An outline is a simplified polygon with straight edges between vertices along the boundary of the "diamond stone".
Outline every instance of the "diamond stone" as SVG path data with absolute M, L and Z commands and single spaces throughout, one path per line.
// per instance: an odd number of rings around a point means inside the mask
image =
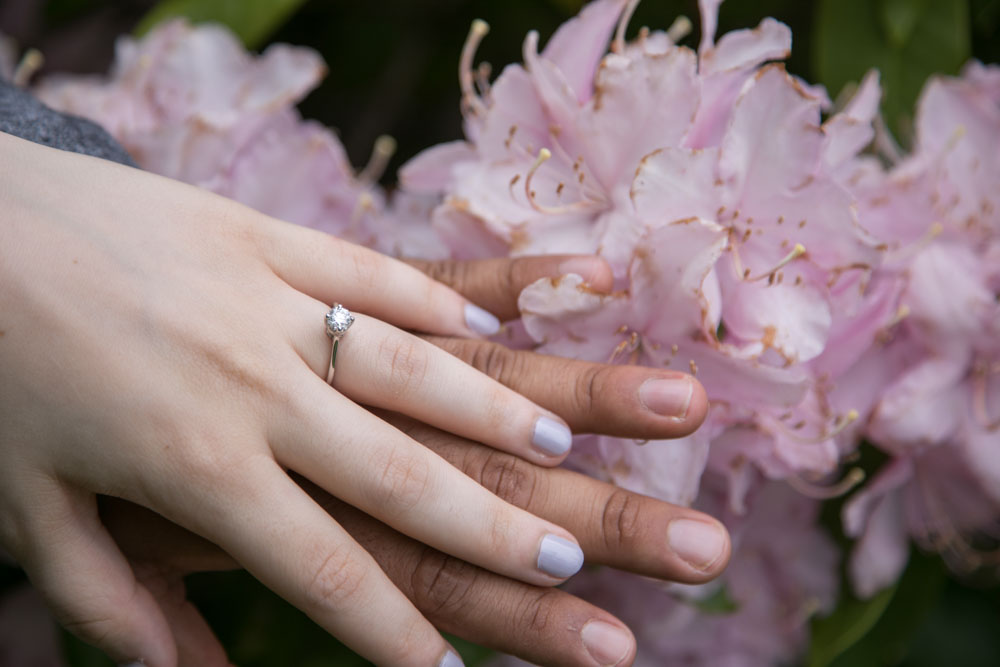
M 341 335 L 346 332 L 355 320 L 354 316 L 345 308 L 339 304 L 335 304 L 333 308 L 326 314 L 325 319 L 327 332 L 329 336 Z

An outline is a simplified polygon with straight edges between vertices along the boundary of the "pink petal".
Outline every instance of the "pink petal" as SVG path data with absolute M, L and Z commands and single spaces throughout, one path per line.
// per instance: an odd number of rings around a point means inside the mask
M 700 51 L 701 75 L 709 75 L 730 70 L 754 68 L 767 60 L 781 60 L 790 56 L 792 36 L 788 27 L 772 18 L 765 18 L 757 27 L 751 30 L 746 29 L 733 31 L 723 35 L 713 47 Z
M 680 145 L 698 109 L 699 97 L 694 54 L 687 49 L 673 48 L 663 55 L 632 58 L 609 56 L 598 71 L 594 97 L 582 113 L 578 127 L 580 138 L 586 144 L 588 163 L 606 189 L 632 179 L 638 161 L 652 149 Z
M 817 102 L 797 88 L 782 66 L 770 65 L 757 72 L 754 81 L 736 102 L 731 122 L 722 145 L 720 176 L 724 179 L 733 179 L 735 191 L 745 193 L 747 199 L 755 199 L 762 193 L 780 193 L 807 185 L 818 164 L 823 137 L 819 124 L 819 110 Z
M 881 95 L 878 70 L 872 70 L 866 75 L 854 96 L 844 109 L 826 121 L 823 125 L 826 142 L 824 149 L 824 161 L 828 168 L 834 168 L 857 156 L 871 141 L 874 136 L 873 122 L 877 116 Z
M 717 322 L 709 319 L 720 299 L 714 279 L 708 282 L 715 265 L 728 243 L 726 230 L 713 222 L 696 218 L 672 223 L 651 230 L 640 244 L 637 253 L 639 258 L 633 267 L 631 289 L 633 297 L 638 303 L 652 306 L 645 313 L 647 320 L 637 326 L 659 341 L 670 344 L 687 339 L 696 331 L 713 337 Z
M 476 155 L 474 148 L 466 141 L 454 141 L 436 145 L 423 151 L 405 163 L 399 170 L 398 177 L 401 185 L 412 192 L 421 193 L 434 193 L 443 192 L 451 182 L 453 170 L 459 163 L 475 159 Z
M 908 560 L 909 546 L 901 499 L 897 493 L 890 493 L 879 501 L 869 515 L 866 528 L 854 546 L 849 559 L 848 568 L 853 590 L 860 599 L 867 599 L 895 583 L 899 578 Z
M 571 89 L 576 93 L 577 101 L 582 104 L 590 98 L 593 92 L 594 75 L 602 56 L 606 53 L 610 37 L 625 4 L 625 0 L 597 0 L 585 6 L 579 14 L 561 25 L 547 43 L 541 55 L 554 64 L 565 77 Z
M 657 149 L 641 160 L 632 185 L 631 194 L 638 216 L 647 223 L 658 224 L 690 218 L 716 219 L 723 193 L 717 175 L 719 152 L 717 148 L 694 150 L 672 147 Z

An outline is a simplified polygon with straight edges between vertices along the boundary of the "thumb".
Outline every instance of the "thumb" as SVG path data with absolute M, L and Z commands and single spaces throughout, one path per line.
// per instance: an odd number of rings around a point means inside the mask
M 432 278 L 449 286 L 477 305 L 491 312 L 502 320 L 510 320 L 519 317 L 517 302 L 520 292 L 530 284 L 542 278 L 554 278 L 571 273 L 580 275 L 594 289 L 601 292 L 609 292 L 613 286 L 613 276 L 609 265 L 600 257 L 585 255 L 548 255 L 513 258 L 501 258 L 463 261 L 455 260 L 428 261 L 422 260 L 406 260 L 412 265 Z
M 67 630 L 100 649 L 121 665 L 141 664 L 150 667 L 176 667 L 177 654 L 171 630 L 156 601 L 147 588 L 137 581 L 129 564 L 99 520 L 95 496 L 79 491 L 64 488 L 52 481 L 52 488 L 35 496 L 45 498 L 45 502 L 32 510 L 16 546 L 16 556 L 32 583 L 42 595 L 56 618 Z

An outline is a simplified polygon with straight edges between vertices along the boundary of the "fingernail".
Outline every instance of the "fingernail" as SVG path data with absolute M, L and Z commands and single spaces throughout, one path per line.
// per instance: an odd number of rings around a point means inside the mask
M 537 420 L 535 424 L 532 442 L 535 447 L 547 454 L 558 457 L 568 451 L 572 443 L 572 433 L 565 425 L 549 417 L 543 416 Z
M 466 323 L 470 330 L 482 335 L 493 335 L 499 332 L 501 324 L 498 318 L 487 311 L 471 303 L 467 303 L 464 310 Z
M 707 570 L 719 560 L 723 555 L 726 543 L 726 537 L 723 531 L 718 525 L 696 520 L 682 519 L 675 519 L 668 525 L 667 538 L 670 548 L 682 559 L 695 568 L 701 570 Z
M 456 652 L 449 650 L 438 663 L 438 667 L 464 667 L 464 663 Z
M 597 258 L 589 257 L 574 257 L 565 260 L 559 264 L 558 270 L 560 275 L 571 274 L 579 275 L 588 283 L 593 282 L 600 276 L 603 271 L 603 262 Z
M 693 381 L 689 378 L 682 378 L 678 379 L 648 379 L 639 388 L 639 398 L 642 404 L 649 410 L 659 415 L 672 418 L 679 421 L 684 420 L 687 416 L 694 388 Z
M 145 667 L 145 663 L 141 661 L 135 661 L 127 663 L 122 663 L 117 667 Z
M 584 559 L 584 554 L 578 545 L 566 539 L 553 534 L 548 534 L 542 539 L 537 561 L 537 568 L 553 577 L 563 579 L 567 578 L 575 574 L 582 566 Z
M 602 621 L 590 621 L 582 629 L 580 634 L 584 645 L 594 660 L 603 667 L 612 667 L 619 664 L 632 649 L 632 639 L 629 633 L 622 628 Z

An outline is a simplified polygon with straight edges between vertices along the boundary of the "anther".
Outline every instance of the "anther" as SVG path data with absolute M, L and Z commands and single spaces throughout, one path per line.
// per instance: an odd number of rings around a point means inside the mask
M 388 135 L 381 135 L 374 142 L 372 153 L 367 164 L 359 174 L 358 179 L 362 182 L 368 184 L 372 184 L 378 181 L 384 173 L 387 166 L 390 160 L 396 151 L 397 147 L 397 143 L 395 139 Z
M 686 37 L 691 31 L 693 27 L 691 20 L 687 17 L 682 15 L 677 17 L 667 31 L 667 36 L 670 41 L 675 44 Z

